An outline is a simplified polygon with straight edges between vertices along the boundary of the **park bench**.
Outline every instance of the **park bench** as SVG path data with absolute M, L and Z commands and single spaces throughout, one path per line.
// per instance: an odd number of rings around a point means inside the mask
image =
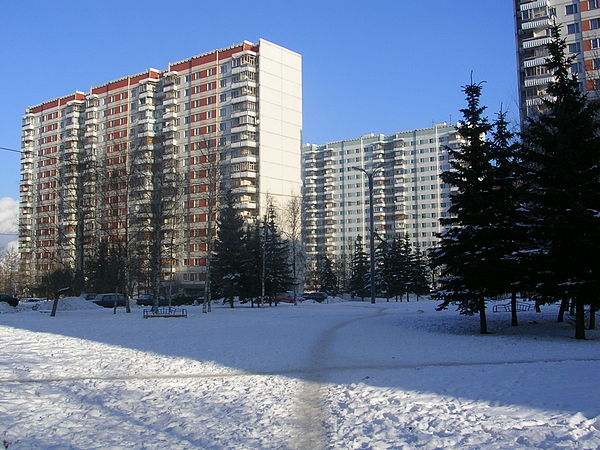
M 160 307 L 155 310 L 149 309 L 143 309 L 143 318 L 165 317 L 169 318 L 170 317 L 187 317 L 187 310 L 183 308 L 165 307 Z
M 508 304 L 494 305 L 493 310 L 493 312 L 510 312 L 511 310 L 511 303 L 506 303 Z M 528 311 L 532 309 L 533 305 L 528 303 L 518 302 L 517 302 L 516 306 L 516 310 L 519 311 Z

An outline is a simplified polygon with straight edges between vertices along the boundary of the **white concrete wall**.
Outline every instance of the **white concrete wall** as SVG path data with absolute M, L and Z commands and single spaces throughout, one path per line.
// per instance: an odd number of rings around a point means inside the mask
M 260 38 L 259 45 L 259 173 L 260 215 L 264 215 L 266 204 L 266 196 L 270 195 L 281 208 L 292 195 L 300 195 L 301 184 L 302 94 L 302 64 L 301 55 Z

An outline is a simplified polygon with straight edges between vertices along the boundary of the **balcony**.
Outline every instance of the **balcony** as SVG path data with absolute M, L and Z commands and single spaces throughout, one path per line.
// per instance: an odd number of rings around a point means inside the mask
M 253 125 L 249 124 L 242 124 L 231 128 L 231 133 L 250 132 L 255 132 L 257 131 L 257 127 Z
M 525 88 L 526 87 L 538 86 L 547 84 L 554 79 L 552 78 L 554 77 L 542 77 L 540 78 L 533 78 L 525 79 L 524 84 Z
M 528 60 L 523 61 L 523 67 L 528 68 L 537 66 L 541 66 L 546 64 L 546 58 L 542 57 Z
M 257 188 L 254 186 L 251 185 L 247 186 L 239 186 L 231 189 L 232 194 L 254 194 L 257 192 Z
M 230 144 L 230 148 L 249 147 L 258 147 L 258 143 L 256 141 L 252 140 L 241 140 L 243 141 L 234 142 Z
M 232 75 L 240 73 L 247 71 L 256 72 L 256 68 L 254 64 L 247 63 L 249 64 L 241 64 L 241 65 L 237 67 L 233 67 L 231 70 Z
M 231 164 L 245 162 L 257 162 L 258 159 L 256 155 L 242 155 L 244 156 L 239 156 L 231 159 L 230 162 Z
M 234 207 L 237 209 L 256 209 L 257 207 L 257 202 L 247 201 L 245 202 L 238 202 L 234 204 Z
M 234 89 L 242 87 L 257 87 L 257 82 L 254 80 L 247 79 L 245 80 L 241 80 L 237 82 L 231 84 L 230 89 Z
M 548 44 L 550 43 L 552 39 L 548 37 L 544 37 L 546 38 L 541 38 L 533 39 L 525 41 L 522 42 L 522 46 L 525 50 L 526 49 L 543 46 Z
M 539 28 L 546 28 L 552 25 L 552 21 L 547 18 L 543 18 L 545 19 L 536 20 L 529 22 L 525 22 L 521 24 L 521 29 L 523 30 L 527 30 Z
M 257 172 L 255 171 L 241 171 L 239 172 L 235 172 L 231 173 L 230 177 L 233 178 L 256 178 L 257 176 Z
M 234 104 L 244 102 L 252 102 L 256 103 L 257 101 L 257 97 L 253 95 L 242 95 L 231 99 L 231 103 Z

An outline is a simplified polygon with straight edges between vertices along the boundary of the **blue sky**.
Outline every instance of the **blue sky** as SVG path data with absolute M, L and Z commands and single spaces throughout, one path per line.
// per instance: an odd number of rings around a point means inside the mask
M 253 2 L 233 0 L 211 2 L 190 0 L 148 1 L 34 1 L 3 4 L 3 25 L 0 31 L 2 45 L 0 49 L 2 98 L 0 110 L 0 147 L 20 148 L 20 121 L 25 108 L 77 90 L 88 91 L 90 87 L 152 67 L 163 70 L 168 63 L 246 40 L 256 42 L 261 37 L 298 52 L 303 55 L 304 142 L 319 143 L 359 136 L 367 132 L 384 133 L 430 126 L 433 121 L 458 121 L 464 103 L 460 87 L 469 81 L 471 70 L 475 80 L 486 80 L 483 100 L 491 117 L 503 103 L 513 121 L 517 120 L 517 86 L 512 2 L 495 0 L 366 1 L 260 0 Z M 19 154 L 0 151 L 0 197 L 18 197 Z

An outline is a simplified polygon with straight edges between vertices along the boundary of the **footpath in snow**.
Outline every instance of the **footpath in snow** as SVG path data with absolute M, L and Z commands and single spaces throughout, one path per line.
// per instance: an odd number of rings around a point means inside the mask
M 140 308 L 129 314 L 101 308 L 78 309 L 75 302 L 53 318 L 36 310 L 2 309 L 0 316 L 0 438 L 11 442 L 11 448 L 305 448 L 600 448 L 600 331 L 588 332 L 589 341 L 574 341 L 570 324 L 554 324 L 556 309 L 547 306 L 542 313 L 520 313 L 521 327 L 510 327 L 509 313 L 489 313 L 491 335 L 478 335 L 478 317 L 464 317 L 453 311 L 435 312 L 435 302 L 387 303 L 383 300 L 374 305 L 364 302 L 289 305 L 261 308 L 215 306 L 211 314 L 202 314 L 199 307 L 188 307 L 188 319 L 143 319 Z

